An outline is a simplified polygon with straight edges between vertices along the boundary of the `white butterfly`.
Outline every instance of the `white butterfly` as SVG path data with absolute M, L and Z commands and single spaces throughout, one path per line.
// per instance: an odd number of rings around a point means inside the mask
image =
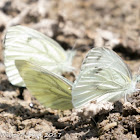
M 132 74 L 129 68 L 117 54 L 111 50 L 106 48 L 92 48 L 88 53 L 84 61 L 83 62 L 80 73 L 73 85 L 72 88 L 72 101 L 73 105 L 75 108 L 83 106 L 83 105 L 88 103 L 93 100 L 97 100 L 97 102 L 104 101 L 115 101 L 123 97 L 127 94 L 131 94 L 136 91 L 136 84 L 139 80 L 140 77 L 132 77 Z
M 16 67 L 15 66 L 15 60 L 27 60 L 34 63 L 39 64 L 40 66 L 58 74 L 62 74 L 64 72 L 73 70 L 73 67 L 71 66 L 73 57 L 76 53 L 74 51 L 70 51 L 66 52 L 59 44 L 50 38 L 35 30 L 31 29 L 27 27 L 21 26 L 17 25 L 19 26 L 14 26 L 9 28 L 5 36 L 3 45 L 5 49 L 4 52 L 4 60 L 6 71 L 6 73 L 10 82 L 14 85 L 21 86 L 25 86 L 25 84 L 22 79 Z
M 106 48 L 92 48 L 89 52 L 83 62 L 79 76 L 75 80 L 74 84 L 71 84 L 68 80 L 63 77 L 59 76 L 37 66 L 32 63 L 26 61 L 20 60 L 16 60 L 16 65 L 19 72 L 27 86 L 30 92 L 42 103 L 47 107 L 50 107 L 54 109 L 62 109 L 60 110 L 70 109 L 74 107 L 77 108 L 81 107 L 87 104 L 93 100 L 97 100 L 97 102 L 104 101 L 114 101 L 119 99 L 127 94 L 130 94 L 136 91 L 136 84 L 139 80 L 139 76 L 133 78 L 131 72 L 128 67 L 116 53 Z

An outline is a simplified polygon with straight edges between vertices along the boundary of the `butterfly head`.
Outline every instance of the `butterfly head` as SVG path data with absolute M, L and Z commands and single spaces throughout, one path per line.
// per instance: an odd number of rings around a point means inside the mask
M 74 55 L 75 57 L 76 51 L 72 50 L 71 51 L 67 51 L 67 57 L 66 61 L 62 62 L 62 64 L 58 65 L 62 68 L 59 68 L 63 71 L 61 72 L 67 72 L 65 71 L 70 72 L 71 72 L 75 70 L 73 66 L 72 67 L 72 62 Z

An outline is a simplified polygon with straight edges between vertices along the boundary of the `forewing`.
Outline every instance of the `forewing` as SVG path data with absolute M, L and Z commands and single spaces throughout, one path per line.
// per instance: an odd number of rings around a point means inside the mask
M 130 70 L 128 66 L 124 63 L 120 56 L 119 56 L 113 51 L 107 48 L 101 47 L 97 48 L 94 48 L 90 50 L 86 56 L 85 61 L 84 59 L 83 64 L 81 68 L 81 71 L 84 71 L 85 69 L 92 68 L 94 69 L 99 68 L 110 68 L 110 67 L 116 70 L 121 72 L 122 73 L 126 75 L 131 79 L 132 79 L 132 75 Z
M 27 88 L 38 101 L 48 108 L 63 110 L 71 109 L 73 108 L 72 101 L 71 93 L 72 83 L 63 77 L 52 73 L 36 65 L 26 61 L 22 60 L 16 60 L 15 63 L 17 68 L 27 87 Z
M 79 107 L 93 100 L 101 101 L 114 100 L 116 96 L 121 96 L 126 88 L 127 89 L 131 82 L 132 78 L 131 73 L 127 66 L 117 54 L 111 50 L 104 48 L 93 48 L 87 55 L 85 59 L 81 68 L 81 71 L 78 77 L 74 83 L 72 89 L 72 101 L 75 108 Z
M 14 85 L 21 86 L 25 86 L 25 85 L 22 79 L 19 74 L 17 69 L 16 69 L 14 60 L 27 60 L 38 64 L 44 68 L 48 68 L 47 69 L 59 74 L 61 74 L 62 71 L 61 70 L 60 63 L 62 63 L 66 61 L 67 59 L 67 54 L 59 44 L 50 38 L 37 31 L 34 30 L 27 27 L 21 26 L 14 26 L 9 28 L 5 36 L 5 37 L 3 45 L 5 47 L 4 56 L 4 61 L 6 69 L 6 73 L 10 82 Z

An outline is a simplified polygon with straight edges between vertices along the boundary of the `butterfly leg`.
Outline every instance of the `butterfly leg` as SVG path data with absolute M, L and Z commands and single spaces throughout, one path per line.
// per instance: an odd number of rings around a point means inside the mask
M 124 99 L 125 104 L 127 101 L 127 93 L 125 92 L 124 96 L 125 94 Z

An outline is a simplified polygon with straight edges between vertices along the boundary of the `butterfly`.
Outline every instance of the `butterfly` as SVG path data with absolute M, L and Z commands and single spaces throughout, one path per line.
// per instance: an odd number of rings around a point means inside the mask
M 4 49 L 4 61 L 6 72 L 6 73 L 11 84 L 18 86 L 25 86 L 25 84 L 17 69 L 15 65 L 15 60 L 27 60 L 34 63 L 38 64 L 42 67 L 55 73 L 60 74 L 67 71 L 69 72 L 73 70 L 74 68 L 70 65 L 72 64 L 72 60 L 75 54 L 75 51 L 70 51 L 66 52 L 59 44 L 52 39 L 37 31 L 27 27 L 18 25 L 16 26 L 10 27 L 7 31 L 5 35 L 3 43 Z
M 64 77 L 60 76 L 38 66 L 30 62 L 23 60 L 15 60 L 15 64 L 28 89 L 39 101 L 47 107 L 54 109 L 58 109 L 62 110 L 75 108 L 79 108 L 91 102 L 89 101 L 97 100 L 97 102 L 106 101 L 115 101 L 127 94 L 130 94 L 136 91 L 136 85 L 139 80 L 139 76 L 132 77 L 132 73 L 128 67 L 116 53 L 109 49 L 105 48 L 92 48 L 88 53 L 85 58 L 81 67 L 81 70 L 74 83 L 72 83 Z
M 94 48 L 89 51 L 81 67 L 81 70 L 79 74 L 72 87 L 72 101 L 74 108 L 78 108 L 88 103 L 93 100 L 95 100 L 98 102 L 105 101 L 109 101 L 113 102 L 118 100 L 124 96 L 126 101 L 126 95 L 137 91 L 136 86 L 137 82 L 139 82 L 139 80 L 140 76 L 138 75 L 133 77 L 131 71 L 127 65 L 123 61 L 119 55 L 113 51 L 107 48 L 101 47 L 99 48 Z

